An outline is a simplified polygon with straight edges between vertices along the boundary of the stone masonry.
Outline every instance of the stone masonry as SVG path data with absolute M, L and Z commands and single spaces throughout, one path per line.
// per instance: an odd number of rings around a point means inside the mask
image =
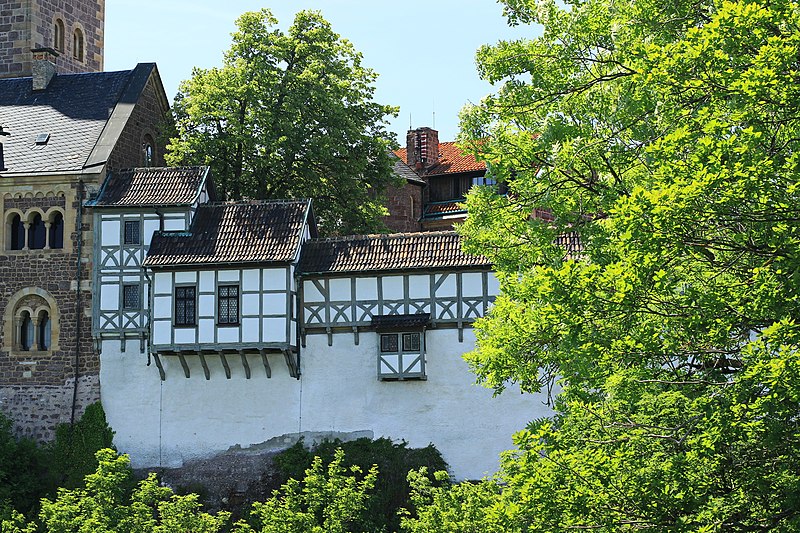
M 64 48 L 58 51 L 60 55 L 56 62 L 57 72 L 64 73 L 97 72 L 103 70 L 105 0 L 5 0 L 0 7 L 0 78 L 31 76 L 32 58 L 31 49 L 46 47 L 57 48 L 54 38 L 55 21 L 60 19 L 64 26 Z M 82 33 L 84 44 L 84 58 L 81 62 L 73 57 L 75 53 L 73 36 L 76 30 Z

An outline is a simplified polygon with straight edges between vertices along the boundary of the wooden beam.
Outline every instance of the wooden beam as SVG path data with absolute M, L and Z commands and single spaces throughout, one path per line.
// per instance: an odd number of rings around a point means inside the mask
M 198 353 L 204 373 L 205 377 L 206 380 L 210 380 L 210 372 L 204 355 L 202 351 Z
M 161 361 L 157 353 L 152 354 L 159 372 L 161 381 L 165 381 L 165 372 Z
M 183 368 L 186 379 L 190 378 L 190 371 L 184 356 L 182 352 L 178 352 L 178 356 L 181 364 Z
M 264 349 L 261 349 L 260 352 L 263 364 L 265 368 L 267 378 L 271 378 L 271 368 L 268 361 L 266 353 Z
M 251 370 L 246 356 L 244 352 L 240 350 L 239 353 L 241 357 L 242 364 L 245 370 L 246 379 L 251 379 Z
M 224 368 L 225 374 L 227 379 L 231 379 L 231 371 L 226 356 L 224 352 L 220 352 L 219 354 L 221 362 Z
M 297 359 L 297 355 L 289 350 L 282 350 L 291 376 L 299 379 L 300 375 L 298 362 Z

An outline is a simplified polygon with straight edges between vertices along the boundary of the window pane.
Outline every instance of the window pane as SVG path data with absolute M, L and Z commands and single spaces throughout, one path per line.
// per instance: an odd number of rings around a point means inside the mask
M 404 333 L 403 336 L 403 352 L 420 352 L 420 333 Z
M 381 352 L 398 352 L 398 334 L 381 334 Z
M 139 221 L 125 221 L 124 234 L 124 244 L 140 244 L 140 225 Z
M 139 285 L 123 285 L 123 309 L 138 309 L 140 306 L 139 289 Z

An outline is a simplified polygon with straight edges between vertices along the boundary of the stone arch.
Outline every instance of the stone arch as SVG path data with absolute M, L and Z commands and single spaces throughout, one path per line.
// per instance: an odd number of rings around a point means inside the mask
M 82 64 L 85 60 L 86 49 L 85 33 L 81 24 L 80 23 L 76 23 L 73 29 L 72 48 L 72 58 Z
M 59 207 L 51 207 L 47 211 L 44 219 L 47 233 L 46 249 L 60 249 L 64 248 L 65 230 L 65 215 L 64 210 Z
M 12 355 L 26 355 L 33 351 L 45 351 L 49 352 L 59 350 L 60 322 L 60 313 L 55 299 L 46 291 L 37 287 L 29 287 L 18 291 L 9 298 L 4 314 L 3 329 L 4 338 L 10 340 L 12 346 L 11 351 Z M 49 339 L 50 345 L 43 350 L 33 349 L 24 350 L 21 344 L 23 340 L 22 327 L 26 314 L 33 322 L 34 338 L 41 327 L 41 321 L 45 315 L 49 321 Z M 32 338 L 31 346 L 38 348 L 40 344 L 40 339 Z
M 24 218 L 25 214 L 19 209 L 13 208 L 6 211 L 4 215 L 5 217 L 3 228 L 4 228 L 4 236 L 5 250 L 22 250 L 25 244 Z
M 157 166 L 156 162 L 158 156 L 156 138 L 154 134 L 149 129 L 142 132 L 141 143 L 141 165 L 145 167 L 150 167 Z
M 59 53 L 63 54 L 65 50 L 65 37 L 66 27 L 64 23 L 63 18 L 59 13 L 54 17 L 53 26 L 53 48 Z

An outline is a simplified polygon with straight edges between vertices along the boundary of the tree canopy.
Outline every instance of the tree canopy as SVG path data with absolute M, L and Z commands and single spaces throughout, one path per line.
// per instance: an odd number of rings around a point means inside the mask
M 182 82 L 173 107 L 177 132 L 169 144 L 168 164 L 205 164 L 211 167 L 216 186 L 229 200 L 254 199 L 312 198 L 322 229 L 328 233 L 365 232 L 383 228 L 380 218 L 385 212 L 381 196 L 384 188 L 394 180 L 389 150 L 394 142 L 386 130 L 387 117 L 396 115 L 398 109 L 372 101 L 377 73 L 362 65 L 362 57 L 350 42 L 336 34 L 318 11 L 300 11 L 288 31 L 281 31 L 269 10 L 244 13 L 238 20 L 231 47 L 225 54 L 222 68 L 195 69 L 190 79 Z
M 481 77 L 502 85 L 496 93 L 463 112 L 461 139 L 509 189 L 506 196 L 481 187 L 468 196 L 469 217 L 462 228 L 469 249 L 490 256 L 500 273 L 502 291 L 489 317 L 477 325 L 478 348 L 467 357 L 481 381 L 501 392 L 510 381 L 531 392 L 560 383 L 554 419 L 535 421 L 515 438 L 521 450 L 504 461 L 502 497 L 490 501 L 520 530 L 551 531 L 564 529 L 706 531 L 800 530 L 800 326 L 800 189 L 800 6 L 792 0 L 675 0 L 666 3 L 652 0 L 503 0 L 510 23 L 539 23 L 545 28 L 542 37 L 484 46 L 477 54 Z M 580 250 L 564 248 L 565 237 L 580 238 Z

